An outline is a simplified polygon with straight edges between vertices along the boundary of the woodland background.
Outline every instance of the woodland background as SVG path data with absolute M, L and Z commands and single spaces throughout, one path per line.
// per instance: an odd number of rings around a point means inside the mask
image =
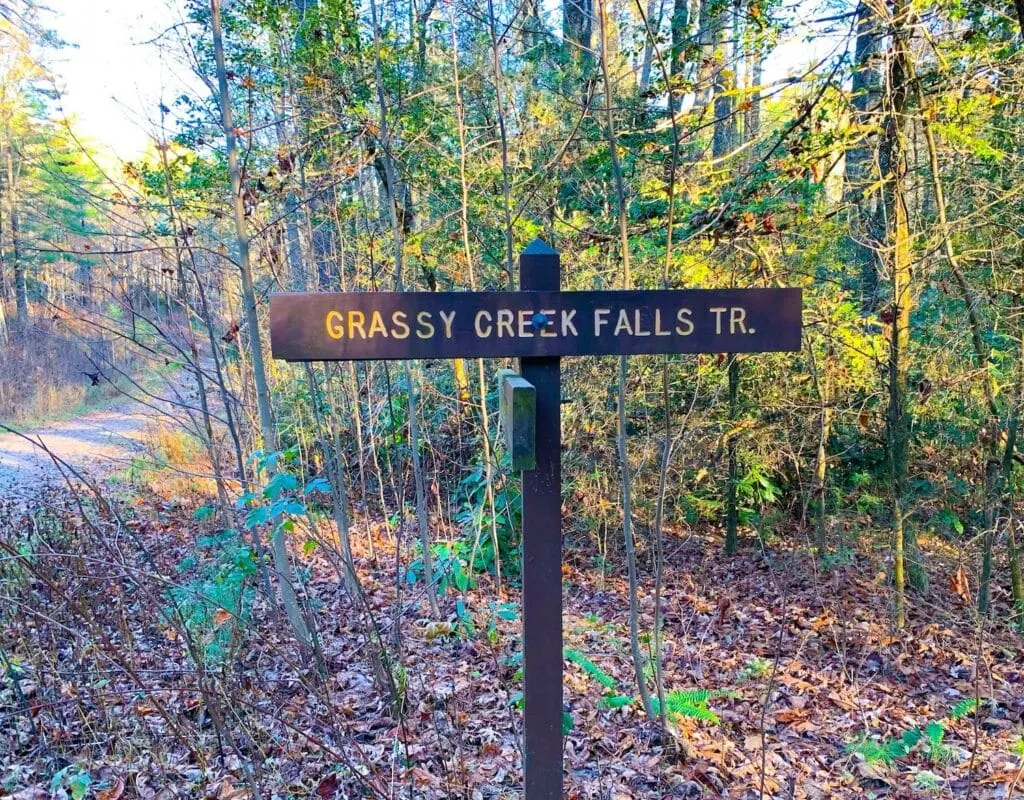
M 47 55 L 60 48 L 31 0 L 0 0 L 0 429 L 26 431 L 40 420 L 127 396 L 156 413 L 147 453 L 124 474 L 99 478 L 58 463 L 68 481 L 0 505 L 0 755 L 0 797 L 513 797 L 521 784 L 518 585 L 521 499 L 497 427 L 493 361 L 285 365 L 269 359 L 264 316 L 271 291 L 514 289 L 517 253 L 537 235 L 561 251 L 565 289 L 802 286 L 805 346 L 795 354 L 570 359 L 563 366 L 567 789 L 572 797 L 1014 796 L 1024 764 L 1021 646 L 1021 413 L 1024 402 L 1023 4 L 950 0 L 565 0 L 559 3 L 443 0 L 187 0 L 180 23 L 154 38 L 153 51 L 196 73 L 208 91 L 162 102 L 148 156 L 111 167 L 63 115 Z

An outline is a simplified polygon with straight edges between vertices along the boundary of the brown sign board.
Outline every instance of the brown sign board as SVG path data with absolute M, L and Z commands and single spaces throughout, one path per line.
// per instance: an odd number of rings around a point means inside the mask
M 272 295 L 270 309 L 271 346 L 274 358 L 295 361 L 395 359 L 436 359 L 462 357 L 551 357 L 618 354 L 733 353 L 800 350 L 803 294 L 796 288 L 759 289 L 472 292 L 407 292 L 301 293 Z

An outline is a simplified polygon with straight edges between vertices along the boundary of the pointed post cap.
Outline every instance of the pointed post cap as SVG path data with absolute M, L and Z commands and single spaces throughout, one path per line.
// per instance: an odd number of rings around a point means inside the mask
M 536 237 L 522 252 L 522 255 L 559 255 L 559 252 L 553 248 L 540 238 Z

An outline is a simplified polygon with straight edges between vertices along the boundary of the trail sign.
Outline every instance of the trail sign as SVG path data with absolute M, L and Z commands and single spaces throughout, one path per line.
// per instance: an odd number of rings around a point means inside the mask
M 271 330 L 275 357 L 296 361 L 489 357 L 510 357 L 780 351 L 799 349 L 800 337 L 801 293 L 799 289 L 725 289 L 721 290 L 454 292 L 418 293 L 372 292 L 274 295 L 271 299 Z
M 525 800 L 555 800 L 562 797 L 562 671 L 560 363 L 561 356 L 799 351 L 802 333 L 802 298 L 800 289 L 782 288 L 759 289 L 561 292 L 559 253 L 537 239 L 520 256 L 520 292 L 387 292 L 279 294 L 270 297 L 271 344 L 273 357 L 291 361 L 454 358 L 459 357 L 520 357 L 521 381 L 504 375 L 503 388 L 508 390 L 505 419 L 524 426 L 510 440 L 523 474 L 524 745 Z M 533 427 L 522 417 L 532 409 Z M 527 442 L 535 442 L 531 458 Z

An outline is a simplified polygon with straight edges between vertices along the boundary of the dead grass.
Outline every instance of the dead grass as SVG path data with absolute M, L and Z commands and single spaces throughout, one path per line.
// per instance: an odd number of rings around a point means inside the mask
M 33 325 L 31 331 L 21 334 L 10 331 L 5 346 L 0 347 L 0 420 L 25 426 L 40 422 L 62 418 L 105 405 L 121 396 L 117 371 L 111 368 L 112 363 L 125 372 L 133 371 L 133 359 L 124 349 L 109 341 L 97 341 L 89 336 L 88 325 L 49 318 L 39 312 L 33 316 Z

